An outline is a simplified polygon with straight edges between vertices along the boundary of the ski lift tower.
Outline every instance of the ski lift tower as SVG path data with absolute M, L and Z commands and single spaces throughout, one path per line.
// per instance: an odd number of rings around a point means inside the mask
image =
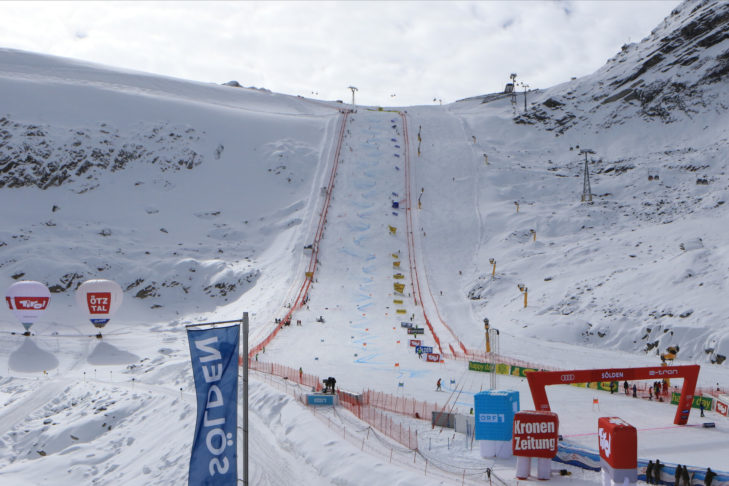
M 588 159 L 587 154 L 594 154 L 595 152 L 590 149 L 580 149 L 580 154 L 585 154 L 584 172 L 583 187 L 583 191 L 581 201 L 584 202 L 592 203 L 592 197 L 588 166 Z
M 359 89 L 353 86 L 349 86 L 348 89 L 350 89 L 352 92 L 352 102 L 353 110 L 356 110 L 355 99 L 355 92 Z
M 511 73 L 510 76 L 511 81 L 513 87 L 511 93 L 511 103 L 515 105 L 517 101 L 516 94 L 516 81 L 517 74 L 515 73 Z

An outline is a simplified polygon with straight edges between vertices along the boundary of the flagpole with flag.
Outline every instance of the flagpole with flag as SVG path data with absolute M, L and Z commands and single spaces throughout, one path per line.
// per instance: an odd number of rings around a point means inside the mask
M 188 486 L 237 486 L 238 478 L 238 454 L 239 434 L 237 424 L 239 376 L 238 369 L 242 331 L 241 320 L 205 323 L 186 326 L 196 391 L 197 417 L 189 467 Z M 247 375 L 244 380 L 247 394 Z M 247 430 L 247 419 L 243 425 Z M 245 321 L 247 325 L 247 314 L 244 314 Z M 246 448 L 244 457 L 248 454 Z M 247 478 L 246 470 L 243 475 Z
M 249 323 L 248 312 L 244 312 L 242 319 L 241 332 L 242 352 L 239 354 L 243 357 L 241 393 L 241 401 L 243 409 L 243 414 L 242 419 L 243 423 L 242 432 L 243 437 L 242 442 L 242 457 L 243 461 L 242 472 L 242 481 L 244 486 L 248 486 L 248 460 L 249 456 L 248 451 L 248 396 L 248 345 Z

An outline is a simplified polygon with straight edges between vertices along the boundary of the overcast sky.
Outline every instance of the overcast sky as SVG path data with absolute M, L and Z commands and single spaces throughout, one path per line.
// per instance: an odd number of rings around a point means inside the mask
M 0 1 L 0 46 L 78 59 L 114 66 L 205 82 L 239 81 L 244 86 L 264 87 L 276 92 L 317 98 L 351 100 L 350 84 L 358 88 L 356 102 L 371 105 L 432 104 L 434 99 L 447 103 L 470 96 L 503 90 L 511 72 L 533 88 L 545 88 L 596 71 L 626 43 L 640 41 L 669 14 L 680 1 L 599 1 L 373 2 L 14 2 Z

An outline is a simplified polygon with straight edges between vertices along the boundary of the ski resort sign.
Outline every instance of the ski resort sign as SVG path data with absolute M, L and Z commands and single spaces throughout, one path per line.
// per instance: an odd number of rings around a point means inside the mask
M 188 486 L 235 486 L 237 481 L 237 405 L 239 338 L 240 325 L 219 328 L 195 329 L 188 327 L 187 331 L 197 398 L 197 419 L 189 467 Z

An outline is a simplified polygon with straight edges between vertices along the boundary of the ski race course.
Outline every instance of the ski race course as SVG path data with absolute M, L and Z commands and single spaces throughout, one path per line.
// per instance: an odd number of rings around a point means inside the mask
M 434 404 L 435 411 L 470 413 L 474 394 L 489 387 L 490 374 L 467 370 L 468 359 L 483 360 L 485 354 L 475 350 L 484 344 L 481 319 L 448 297 L 468 268 L 448 257 L 452 254 L 484 253 L 477 244 L 485 230 L 478 200 L 485 179 L 475 161 L 482 157 L 479 148 L 470 144 L 464 119 L 452 113 L 429 117 L 426 111 L 419 116 L 402 112 L 361 109 L 345 115 L 334 151 L 340 158 L 334 162 L 316 235 L 311 243 L 314 252 L 301 288 L 289 311 L 281 318 L 276 338 L 254 348 L 250 355 L 252 367 L 264 369 L 267 361 L 288 367 L 276 373 L 296 382 L 299 368 L 304 372 L 304 386 L 317 386 L 317 380 L 334 375 L 340 390 L 357 394 L 369 389 L 384 392 L 390 398 L 372 407 L 383 410 L 395 420 L 420 434 L 416 445 L 409 443 L 433 469 L 454 481 L 481 480 L 487 467 L 504 480 L 513 479 L 513 466 L 501 460 L 483 461 L 467 439 L 460 449 L 441 433 L 432 436 L 428 414 L 415 421 L 404 403 L 408 397 Z M 729 453 L 726 431 L 701 429 L 697 410 L 686 427 L 672 425 L 676 406 L 571 386 L 550 387 L 554 411 L 560 414 L 564 445 L 597 451 L 596 421 L 598 416 L 619 416 L 638 427 L 642 472 L 648 459 L 659 458 L 667 465 L 680 463 L 703 467 L 716 462 L 706 460 L 706 454 Z M 553 364 L 560 348 L 550 349 L 549 343 L 514 342 L 506 333 L 501 339 L 501 354 L 491 355 L 498 362 L 543 369 L 568 369 L 569 366 L 541 365 L 540 359 Z M 569 351 L 578 356 L 574 368 L 652 366 L 656 363 L 629 357 L 616 361 L 616 353 Z M 474 209 L 473 226 L 455 229 L 448 226 L 447 215 L 429 209 L 446 197 L 461 201 L 454 206 Z M 441 362 L 429 362 L 415 353 L 402 322 L 410 322 L 426 331 L 419 338 L 441 356 Z M 497 388 L 520 390 L 522 409 L 533 409 L 525 378 L 497 375 Z M 428 178 L 431 164 L 451 163 L 453 176 L 450 181 Z M 423 120 L 411 133 L 409 118 Z M 456 273 L 452 278 L 438 282 L 433 277 Z M 443 380 L 443 391 L 434 390 L 437 379 Z M 287 388 L 301 394 L 307 390 L 295 385 Z M 648 394 L 644 383 L 638 383 L 642 396 Z M 512 348 L 521 359 L 507 358 Z M 591 474 L 573 468 L 574 474 Z M 541 358 L 537 348 L 548 354 Z M 437 144 L 431 141 L 438 132 Z
M 311 100 L 258 89 L 189 82 L 0 49 L 3 156 L 7 162 L 0 201 L 7 210 L 0 236 L 1 269 L 7 284 L 32 279 L 54 289 L 48 308 L 26 337 L 8 310 L 0 334 L 0 486 L 126 485 L 163 486 L 186 483 L 197 406 L 186 325 L 250 318 L 250 478 L 253 484 L 414 485 L 489 484 L 516 485 L 514 460 L 482 458 L 472 434 L 430 424 L 447 413 L 470 415 L 476 393 L 491 388 L 519 391 L 521 410 L 534 409 L 525 371 L 655 367 L 668 346 L 682 345 L 675 364 L 702 363 L 697 394 L 714 398 L 727 389 L 725 317 L 726 236 L 716 222 L 726 218 L 726 172 L 725 113 L 709 107 L 690 120 L 645 120 L 635 108 L 607 88 L 615 70 L 642 72 L 643 54 L 654 48 L 641 43 L 640 52 L 629 46 L 599 73 L 532 94 L 528 114 L 500 93 L 440 105 L 385 109 Z M 637 382 L 637 397 L 581 386 L 548 386 L 550 408 L 560 416 L 561 459 L 578 458 L 595 469 L 598 417 L 617 416 L 637 427 L 640 479 L 649 459 L 665 463 L 663 482 L 673 484 L 672 466 L 688 463 L 698 486 L 708 466 L 720 473 L 712 486 L 729 485 L 729 421 L 715 410 L 692 410 L 687 426 L 674 426 L 677 405 L 649 398 L 650 380 Z M 72 296 L 82 280 L 111 278 L 122 286 L 125 301 L 100 338 Z M 553 461 L 552 482 L 559 485 L 599 484 L 599 473 Z M 600 156 L 590 163 L 595 204 L 580 203 L 582 156 L 578 149 L 590 145 Z M 335 377 L 339 407 L 305 406 L 305 395 Z M 483 318 L 497 331 L 487 355 Z M 706 85 L 706 100 L 723 97 L 719 82 Z M 573 107 L 584 125 L 559 125 Z M 416 337 L 431 352 L 417 355 L 410 341 Z M 498 363 L 498 373 L 483 372 L 485 361 Z M 681 391 L 682 379 L 673 379 L 670 391 Z M 48 185 L 59 170 L 67 179 Z

